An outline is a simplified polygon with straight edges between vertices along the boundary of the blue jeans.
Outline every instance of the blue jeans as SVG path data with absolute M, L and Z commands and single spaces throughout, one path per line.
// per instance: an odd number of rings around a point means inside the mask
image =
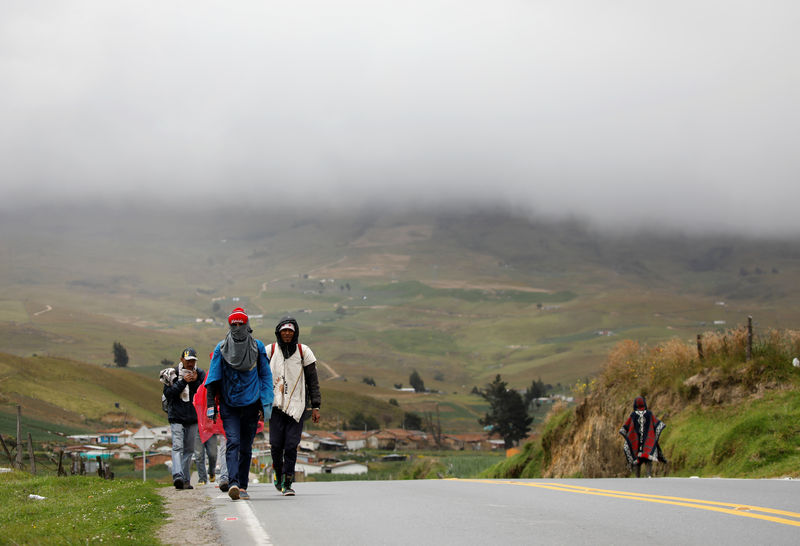
M 218 483 L 228 483 L 228 476 L 226 456 L 226 441 L 225 437 L 221 435 L 214 435 L 217 440 L 217 458 L 219 469 L 218 473 L 219 477 Z
M 258 416 L 261 406 L 260 401 L 249 406 L 237 407 L 229 406 L 221 401 L 219 409 L 227 439 L 226 446 L 226 460 L 230 487 L 236 485 L 241 489 L 246 489 L 249 481 L 249 471 L 251 463 L 252 447 L 258 425 Z
M 195 460 L 197 467 L 199 482 L 208 482 L 209 472 L 212 476 L 216 474 L 217 454 L 217 435 L 212 435 L 206 442 L 202 442 L 198 435 L 195 445 Z M 206 454 L 208 459 L 208 467 L 206 467 Z
M 191 474 L 191 462 L 195 444 L 195 440 L 198 436 L 198 424 L 185 425 L 181 423 L 170 423 L 170 428 L 172 436 L 172 472 L 173 480 L 180 478 L 187 484 L 190 482 Z

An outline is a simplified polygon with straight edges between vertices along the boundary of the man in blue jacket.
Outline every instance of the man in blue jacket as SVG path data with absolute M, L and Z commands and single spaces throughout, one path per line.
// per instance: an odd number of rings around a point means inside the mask
M 208 417 L 215 419 L 218 411 L 222 419 L 226 437 L 226 459 L 228 471 L 228 495 L 234 500 L 250 498 L 247 490 L 253 441 L 257 430 L 259 418 L 269 419 L 272 411 L 273 393 L 273 382 L 269 362 L 263 342 L 252 337 L 247 314 L 242 308 L 235 308 L 228 318 L 229 331 L 225 339 L 218 344 L 214 350 L 206 382 Z

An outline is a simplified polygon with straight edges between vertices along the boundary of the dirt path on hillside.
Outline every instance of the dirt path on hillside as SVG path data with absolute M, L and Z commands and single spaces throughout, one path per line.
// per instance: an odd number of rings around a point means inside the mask
M 324 362 L 318 360 L 317 363 L 324 367 L 331 375 L 331 377 L 327 379 L 328 381 L 336 379 L 340 377 L 340 376 L 331 366 Z
M 178 490 L 173 487 L 164 487 L 157 491 L 165 500 L 165 511 L 168 515 L 164 524 L 157 533 L 157 538 L 167 545 L 176 545 L 184 546 L 188 544 L 204 546 L 215 546 L 222 543 L 222 535 L 217 525 L 211 502 L 210 494 L 219 493 L 215 485 L 211 484 L 203 486 L 197 486 L 192 490 Z
M 53 307 L 49 305 L 45 305 L 47 306 L 43 309 L 37 312 L 33 313 L 33 316 L 38 316 L 47 312 L 52 311 Z

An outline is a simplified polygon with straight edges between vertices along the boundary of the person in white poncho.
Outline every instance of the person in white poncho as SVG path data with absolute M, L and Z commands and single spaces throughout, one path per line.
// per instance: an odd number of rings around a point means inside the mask
M 293 496 L 295 492 L 292 487 L 298 448 L 309 403 L 311 408 L 310 417 L 314 423 L 319 423 L 321 397 L 316 367 L 316 358 L 310 347 L 298 342 L 299 334 L 299 325 L 293 317 L 286 317 L 277 324 L 275 331 L 277 342 L 267 347 L 267 355 L 270 360 L 274 386 L 274 404 L 269 423 L 269 436 L 273 466 L 273 485 L 285 496 Z

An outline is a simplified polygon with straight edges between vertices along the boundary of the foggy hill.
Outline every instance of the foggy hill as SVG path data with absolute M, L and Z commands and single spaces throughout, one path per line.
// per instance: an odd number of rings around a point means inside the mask
M 576 220 L 556 221 L 520 216 L 496 208 L 461 211 L 421 207 L 413 212 L 379 208 L 337 214 L 301 207 L 205 210 L 182 204 L 174 207 L 145 209 L 34 209 L 2 216 L 0 331 L 2 350 L 19 355 L 42 354 L 70 357 L 98 364 L 111 362 L 111 343 L 121 341 L 129 351 L 131 368 L 156 369 L 162 359 L 175 360 L 183 346 L 192 345 L 205 355 L 225 333 L 224 318 L 238 304 L 252 314 L 255 334 L 268 342 L 273 340 L 272 327 L 283 314 L 294 314 L 300 322 L 303 338 L 337 374 L 354 381 L 372 375 L 380 388 L 408 382 L 410 371 L 419 370 L 430 389 L 463 393 L 501 373 L 513 386 L 523 387 L 539 376 L 547 383 L 567 385 L 598 370 L 610 346 L 627 336 L 642 341 L 692 337 L 702 327 L 731 327 L 753 314 L 758 328 L 794 326 L 798 320 L 796 284 L 800 246 L 789 240 L 687 235 L 676 232 L 606 232 Z

